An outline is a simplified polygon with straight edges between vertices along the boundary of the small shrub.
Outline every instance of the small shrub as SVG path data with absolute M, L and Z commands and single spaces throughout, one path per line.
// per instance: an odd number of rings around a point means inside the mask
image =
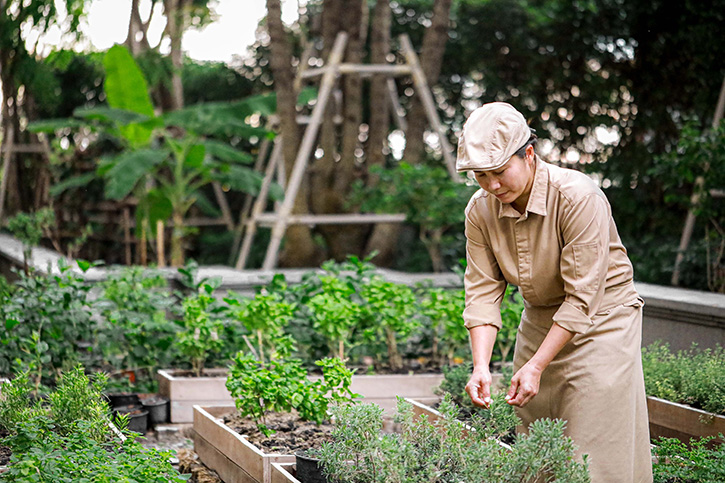
M 701 350 L 694 346 L 689 350 L 672 353 L 667 344 L 655 343 L 643 349 L 642 358 L 646 390 L 649 396 L 657 397 L 675 402 L 686 404 L 717 414 L 725 414 L 725 351 L 722 347 Z
M 178 335 L 178 344 L 181 353 L 189 358 L 194 373 L 198 378 L 202 374 L 206 360 L 211 354 L 220 350 L 223 346 L 223 342 L 220 337 L 224 328 L 222 323 L 212 317 L 211 308 L 215 301 L 212 295 L 215 287 L 205 282 L 201 288 L 200 292 L 187 298 L 183 302 L 183 329 Z
M 562 483 L 577 483 L 590 481 L 585 463 L 578 463 L 573 460 L 574 444 L 563 433 L 565 422 L 557 420 L 540 420 L 530 426 L 530 434 L 517 436 L 510 453 L 490 435 L 500 432 L 500 428 L 492 430 L 483 419 L 473 420 L 473 427 L 467 427 L 457 419 L 459 409 L 445 396 L 439 408 L 444 418 L 432 424 L 425 416 L 415 417 L 411 405 L 399 398 L 397 419 L 402 429 L 400 434 L 379 434 L 382 427 L 382 411 L 378 406 L 365 404 L 333 408 L 335 426 L 332 443 L 324 443 L 319 452 L 324 471 L 330 480 L 342 483 L 369 483 L 401 481 L 424 481 L 434 483 L 457 483 L 463 481 L 494 481 L 498 482 L 551 481 Z
M 340 359 L 334 358 L 319 360 L 316 364 L 322 369 L 323 377 L 315 381 L 309 380 L 301 359 L 276 359 L 265 364 L 251 356 L 240 352 L 234 359 L 225 385 L 235 399 L 235 404 L 241 415 L 253 419 L 261 432 L 268 436 L 273 432 L 266 427 L 265 416 L 269 411 L 286 412 L 297 411 L 302 419 L 319 423 L 328 418 L 328 407 L 332 402 L 341 403 L 351 402 L 358 395 L 351 392 L 350 387 L 352 374 Z
M 689 445 L 674 438 L 661 438 L 655 443 L 653 453 L 656 458 L 656 462 L 653 466 L 654 483 L 709 483 L 725 481 L 725 437 L 720 433 L 718 443 L 710 449 L 709 445 L 717 438 L 711 437 L 696 439 L 691 439 Z

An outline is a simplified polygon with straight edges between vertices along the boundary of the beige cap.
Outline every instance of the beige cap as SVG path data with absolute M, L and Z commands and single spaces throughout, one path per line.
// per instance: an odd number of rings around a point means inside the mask
M 470 170 L 495 170 L 506 164 L 516 151 L 523 147 L 532 134 L 523 115 L 508 103 L 500 102 L 491 102 L 483 105 L 472 112 L 465 123 L 458 142 L 456 168 L 458 172 Z

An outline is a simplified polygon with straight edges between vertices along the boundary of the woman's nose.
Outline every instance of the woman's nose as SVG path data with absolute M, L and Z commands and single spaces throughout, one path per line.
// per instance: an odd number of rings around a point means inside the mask
M 488 187 L 490 191 L 496 191 L 500 188 L 501 184 L 500 183 L 497 179 L 493 178 L 493 179 L 488 180 Z

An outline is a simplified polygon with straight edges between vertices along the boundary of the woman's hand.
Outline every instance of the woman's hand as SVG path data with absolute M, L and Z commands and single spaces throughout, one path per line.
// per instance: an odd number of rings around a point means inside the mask
M 506 397 L 508 404 L 519 407 L 525 406 L 539 391 L 541 375 L 542 371 L 529 362 L 522 367 L 511 379 L 511 385 Z
M 492 400 L 490 391 L 492 379 L 489 369 L 486 366 L 480 369 L 476 368 L 475 367 L 465 389 L 465 390 L 469 395 L 474 405 L 482 407 L 488 408 Z

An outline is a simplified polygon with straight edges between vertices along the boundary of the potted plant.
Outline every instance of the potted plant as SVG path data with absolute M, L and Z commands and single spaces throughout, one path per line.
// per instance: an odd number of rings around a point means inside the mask
M 691 439 L 717 435 L 725 432 L 725 350 L 721 348 L 700 350 L 694 345 L 690 350 L 672 353 L 666 344 L 655 343 L 643 349 L 642 357 L 650 425 L 650 432 L 653 438 L 661 436 L 677 438 L 686 443 Z
M 191 362 L 192 370 L 174 369 L 162 369 L 158 371 L 159 387 L 159 394 L 170 400 L 170 421 L 176 423 L 193 421 L 193 409 L 194 404 L 215 405 L 231 405 L 233 400 L 225 386 L 227 372 L 225 368 L 205 369 L 205 361 L 222 348 L 224 343 L 222 337 L 224 326 L 215 312 L 224 310 L 213 295 L 218 282 L 204 281 L 199 287 L 197 292 L 185 298 L 182 303 L 182 326 L 176 337 L 176 346 L 184 358 Z

